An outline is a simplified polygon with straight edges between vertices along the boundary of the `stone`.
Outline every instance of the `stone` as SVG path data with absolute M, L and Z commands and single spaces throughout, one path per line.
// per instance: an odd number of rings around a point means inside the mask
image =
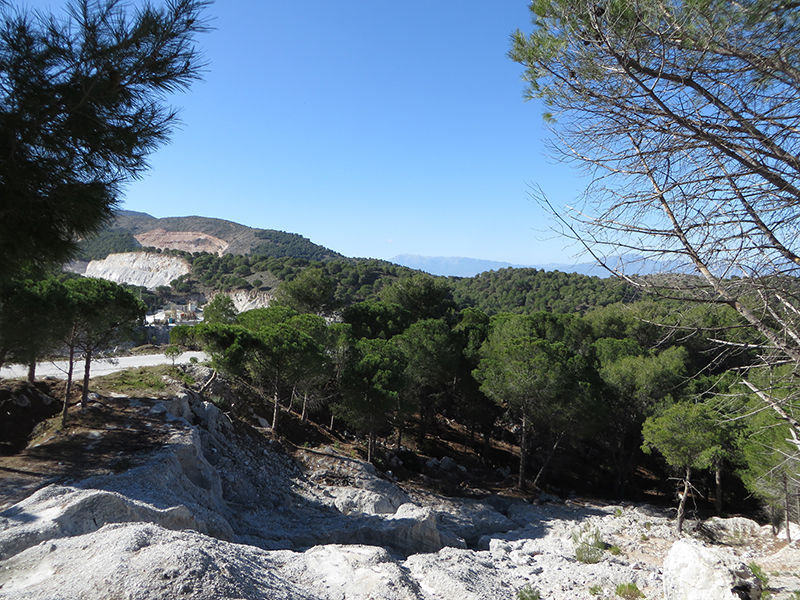
M 749 545 L 752 541 L 753 537 L 760 537 L 762 533 L 761 528 L 755 521 L 741 517 L 721 518 L 717 517 L 713 517 L 701 523 L 698 527 L 698 533 L 714 543 L 722 543 L 736 546 L 743 545 Z
M 450 471 L 456 468 L 457 466 L 455 462 L 451 457 L 445 456 L 439 462 L 439 468 L 445 471 Z
M 390 498 L 382 494 L 368 490 L 349 487 L 342 487 L 330 492 L 331 496 L 335 498 L 334 503 L 335 507 L 343 514 L 347 515 L 355 513 L 359 513 L 371 515 L 388 514 L 395 514 L 397 507 L 393 503 Z
M 663 564 L 663 588 L 665 600 L 761 600 L 762 582 L 754 576 L 751 570 L 730 552 L 722 549 L 706 546 L 703 542 L 692 539 L 681 539 L 674 543 Z
M 124 283 L 154 289 L 160 286 L 168 286 L 172 280 L 191 271 L 189 263 L 184 259 L 175 256 L 145 252 L 129 252 L 112 254 L 101 260 L 94 260 L 89 263 L 86 270 L 86 276 L 100 278 L 120 283 Z

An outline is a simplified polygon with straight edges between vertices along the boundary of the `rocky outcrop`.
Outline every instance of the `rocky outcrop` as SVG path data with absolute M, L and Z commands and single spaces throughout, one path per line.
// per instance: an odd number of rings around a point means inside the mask
M 673 545 L 664 563 L 664 600 L 760 600 L 762 592 L 762 583 L 743 562 L 729 552 L 722 549 L 709 547 L 697 540 L 689 539 L 680 539 Z
M 141 286 L 152 289 L 162 286 L 168 286 L 172 280 L 190 272 L 191 268 L 187 261 L 179 257 L 141 252 L 112 254 L 102 260 L 94 260 L 89 263 L 85 272 L 85 276 L 105 279 L 119 283 Z
M 58 413 L 61 409 L 62 403 L 48 395 L 34 385 L 20 382 L 13 387 L 0 390 L 0 441 L 0 453 L 13 454 L 20 451 L 27 445 L 29 436 L 37 424 Z
M 231 298 L 237 311 L 241 313 L 249 310 L 268 307 L 272 297 L 271 293 L 254 289 L 249 290 L 241 289 L 237 289 L 227 292 Z

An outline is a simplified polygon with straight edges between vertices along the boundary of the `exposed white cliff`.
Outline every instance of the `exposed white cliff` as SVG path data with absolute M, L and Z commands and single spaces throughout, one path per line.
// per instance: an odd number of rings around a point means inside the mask
M 86 268 L 85 276 L 100 278 L 120 283 L 125 283 L 154 289 L 160 286 L 168 286 L 172 280 L 190 272 L 191 268 L 188 262 L 181 258 L 173 256 L 141 252 L 111 254 L 104 259 L 91 261 Z
M 242 289 L 238 289 L 223 293 L 229 295 L 236 309 L 239 313 L 255 309 L 268 307 L 273 295 L 269 292 L 253 289 L 248 290 Z M 209 301 L 213 299 L 214 296 L 210 296 Z

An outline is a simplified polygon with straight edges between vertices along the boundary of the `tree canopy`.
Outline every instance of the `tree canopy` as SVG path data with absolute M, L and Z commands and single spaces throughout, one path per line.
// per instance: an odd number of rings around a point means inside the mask
M 111 219 L 123 184 L 144 172 L 148 155 L 166 141 L 177 120 L 177 112 L 166 104 L 167 93 L 186 88 L 199 77 L 202 61 L 194 44 L 195 35 L 207 28 L 201 12 L 208 3 L 203 0 L 171 0 L 162 9 L 146 3 L 135 9 L 120 0 L 73 0 L 62 17 L 24 9 L 6 2 L 0 3 L 0 193 L 0 280 L 17 274 L 24 268 L 62 263 L 76 251 L 78 239 L 95 233 Z
M 742 322 L 757 332 L 765 369 L 786 360 L 800 365 L 799 302 L 794 283 L 800 264 L 796 234 L 800 188 L 800 15 L 793 4 L 780 0 L 751 0 L 734 3 L 717 0 L 640 1 L 537 0 L 532 3 L 533 31 L 514 33 L 510 57 L 524 66 L 528 97 L 543 99 L 557 139 L 553 151 L 587 169 L 593 176 L 584 203 L 568 215 L 554 210 L 566 233 L 580 240 L 599 260 L 636 285 L 650 287 L 669 297 L 732 307 Z M 607 257 L 630 251 L 642 259 L 658 260 L 669 271 L 698 273 L 698 280 L 675 278 L 657 281 L 631 277 L 632 265 L 615 268 Z M 749 379 L 750 388 L 794 429 L 796 440 L 800 428 L 785 409 L 789 398 L 776 398 Z M 722 338 L 720 343 L 731 345 L 739 342 Z

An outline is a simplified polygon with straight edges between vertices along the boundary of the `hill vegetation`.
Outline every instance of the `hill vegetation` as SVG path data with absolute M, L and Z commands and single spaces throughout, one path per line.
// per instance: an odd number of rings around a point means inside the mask
M 167 232 L 186 232 L 199 233 L 217 238 L 228 244 L 222 254 L 260 255 L 266 257 L 291 257 L 309 260 L 321 260 L 344 259 L 342 255 L 331 250 L 315 244 L 301 235 L 273 230 L 256 229 L 230 221 L 197 216 L 156 218 L 144 213 L 129 211 L 119 211 L 115 220 L 109 227 L 101 231 L 97 235 L 82 241 L 76 259 L 81 260 L 91 260 L 103 258 L 108 254 L 116 252 L 135 251 L 142 248 L 142 244 L 136 240 L 135 236 L 159 230 Z
M 584 312 L 592 308 L 620 302 L 628 303 L 642 297 L 633 287 L 621 280 L 613 278 L 602 278 L 558 271 L 548 271 L 529 268 L 505 268 L 497 271 L 487 271 L 475 277 L 454 280 L 452 284 L 454 299 L 458 305 L 476 307 L 489 314 L 504 312 L 523 314 L 540 311 L 559 313 Z

